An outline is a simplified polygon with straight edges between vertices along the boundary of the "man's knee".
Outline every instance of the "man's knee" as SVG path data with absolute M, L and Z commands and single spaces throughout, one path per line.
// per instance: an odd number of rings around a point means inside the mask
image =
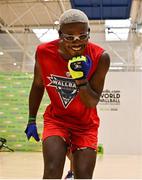
M 91 179 L 93 174 L 94 167 L 88 167 L 87 165 L 83 164 L 81 165 L 77 168 L 75 170 L 74 175 L 75 173 L 75 178 L 78 179 Z
M 96 151 L 92 150 L 94 149 L 87 148 L 85 149 L 81 149 L 74 152 L 73 157 L 73 164 L 74 168 L 75 178 L 83 179 L 85 179 L 83 178 L 88 179 L 92 178 L 93 172 L 95 167 L 96 157 Z
M 46 165 L 45 164 L 44 171 L 43 179 L 61 179 L 63 171 L 63 169 L 60 163 L 48 163 L 50 164 Z
M 56 136 L 54 136 L 47 138 L 43 143 L 43 148 L 44 166 L 44 172 L 43 179 L 61 179 L 62 174 L 65 161 L 66 151 L 66 143 L 60 137 Z

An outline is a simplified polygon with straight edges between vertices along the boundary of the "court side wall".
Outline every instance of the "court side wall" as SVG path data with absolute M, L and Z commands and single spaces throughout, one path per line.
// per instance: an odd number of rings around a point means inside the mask
M 102 94 L 98 108 L 98 113 L 100 116 L 99 142 L 103 144 L 105 153 L 108 154 L 142 154 L 142 72 L 109 72 L 107 75 L 103 93 Z

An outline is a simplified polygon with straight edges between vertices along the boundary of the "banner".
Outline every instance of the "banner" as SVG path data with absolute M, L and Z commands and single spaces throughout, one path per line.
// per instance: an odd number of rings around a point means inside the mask
M 101 119 L 100 124 L 99 142 L 103 144 L 105 153 L 114 154 L 142 154 L 142 97 L 142 72 L 108 72 L 106 79 L 103 93 L 102 93 L 98 107 L 98 113 Z
M 29 73 L 23 73 L 19 72 L 21 73 L 0 73 L 0 138 L 5 138 L 7 141 L 7 145 L 12 149 L 16 151 L 41 151 L 41 142 L 38 143 L 32 140 L 33 141 L 28 141 L 24 132 L 28 121 L 28 99 L 31 86 L 32 82 L 33 75 Z M 46 105 L 49 104 L 49 98 L 45 96 L 44 97 L 40 107 L 37 119 L 38 130 L 41 135 L 42 129 L 42 124 L 43 120 L 42 115 L 44 111 Z M 1 150 L 5 151 L 7 149 L 3 148 Z

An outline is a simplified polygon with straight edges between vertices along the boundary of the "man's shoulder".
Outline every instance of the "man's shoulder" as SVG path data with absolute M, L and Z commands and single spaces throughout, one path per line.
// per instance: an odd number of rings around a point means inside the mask
M 102 49 L 104 48 L 99 45 L 95 43 L 89 41 L 87 47 L 93 49 Z
M 97 44 L 90 42 L 88 42 L 86 50 L 86 54 L 87 53 L 92 56 L 93 59 L 93 56 L 96 60 L 96 57 L 100 57 L 104 51 L 104 48 L 100 46 Z

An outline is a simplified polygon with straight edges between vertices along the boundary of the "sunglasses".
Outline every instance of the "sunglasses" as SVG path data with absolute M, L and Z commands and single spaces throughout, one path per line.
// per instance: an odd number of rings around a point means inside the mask
M 89 37 L 89 32 L 87 32 L 87 33 L 79 35 L 71 35 L 62 33 L 61 35 L 63 38 L 65 40 L 69 42 L 71 42 L 77 40 L 83 41 L 88 39 Z

